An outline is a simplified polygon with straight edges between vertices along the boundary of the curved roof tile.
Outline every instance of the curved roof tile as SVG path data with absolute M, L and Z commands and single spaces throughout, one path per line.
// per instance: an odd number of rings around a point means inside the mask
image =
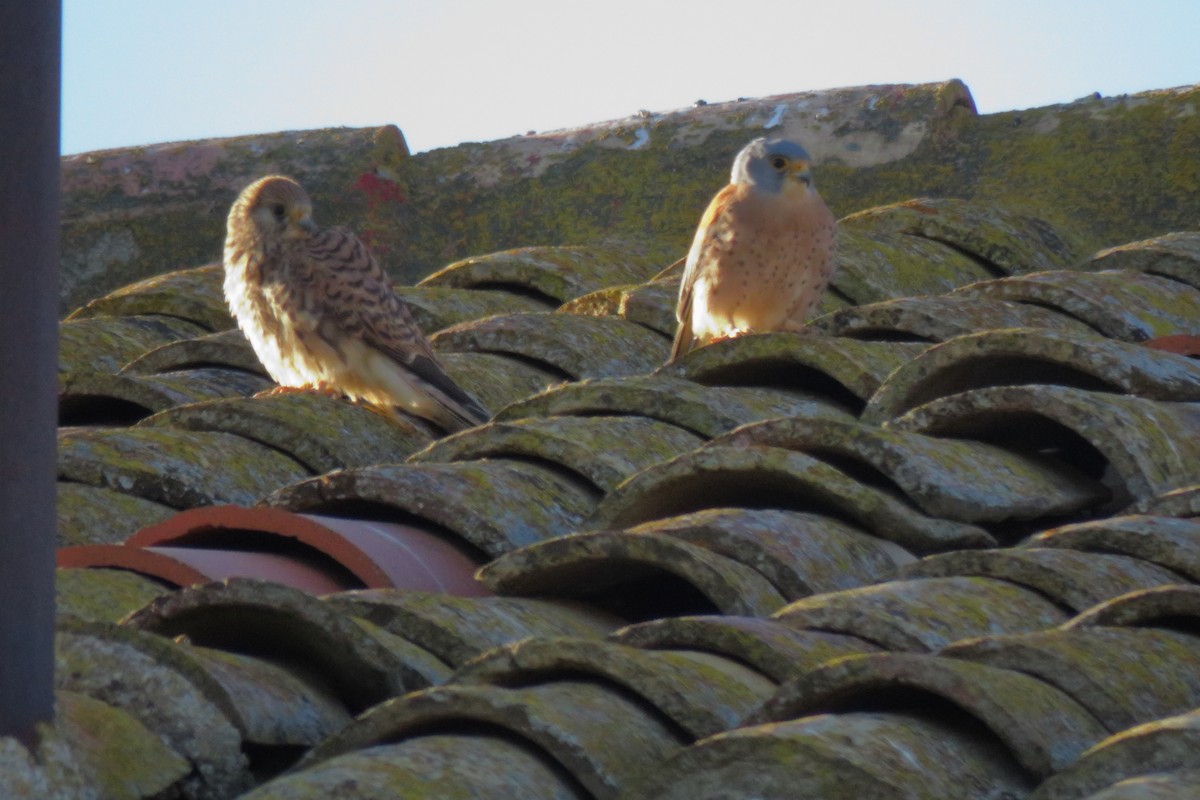
M 962 796 L 965 787 L 982 787 L 998 796 L 1023 797 L 1031 782 L 1004 750 L 999 753 L 992 737 L 968 726 L 917 714 L 852 712 L 834 716 L 824 715 L 737 729 L 711 737 L 679 751 L 656 769 L 648 772 L 632 790 L 621 796 L 627 800 L 689 800 L 720 797 L 722 789 L 736 791 L 739 796 L 770 798 L 805 797 L 850 800 L 857 798 L 944 797 Z
M 93 568 L 89 569 L 56 569 L 55 577 L 56 605 L 59 619 L 70 617 L 86 620 L 114 622 L 141 608 L 170 589 L 168 585 L 151 578 L 121 569 Z
M 1194 582 L 1200 582 L 1200 521 L 1147 515 L 1129 515 L 1062 526 L 1045 531 L 1027 540 L 1026 546 L 1044 548 L 1065 548 L 1092 553 L 1117 553 L 1141 559 L 1161 566 Z
M 1134 590 L 1178 583 L 1180 579 L 1175 573 L 1142 560 L 1122 555 L 1090 553 L 1061 549 L 1030 547 L 1024 548 L 946 553 L 928 557 L 901 569 L 905 578 L 940 578 L 971 575 L 1004 580 L 1031 589 L 1060 605 L 1078 612 L 1104 601 Z
M 991 441 L 1020 450 L 1036 452 L 1061 447 L 1060 457 L 1068 461 L 1076 460 L 1081 470 L 1098 476 L 1107 461 L 1119 479 L 1117 503 L 1149 498 L 1196 482 L 1200 474 L 1200 405 L 1189 403 L 1166 403 L 1136 397 L 1057 386 L 1027 386 L 978 389 L 946 397 L 921 405 L 888 423 L 899 430 L 922 432 L 937 436 L 965 436 Z M 1060 435 L 1064 431 L 1075 437 L 1075 442 Z M 1078 442 L 1084 443 L 1084 451 L 1079 451 Z
M 191 773 L 182 781 L 184 797 L 235 796 L 253 785 L 239 730 L 233 725 L 238 711 L 217 682 L 190 659 L 186 649 L 160 637 L 116 625 L 59 618 L 56 639 L 56 689 L 86 694 L 133 715 L 191 764 Z
M 1085 334 L 1096 334 L 1093 328 L 1068 315 L 1037 306 L 1009 301 L 951 295 L 900 298 L 846 308 L 818 318 L 809 326 L 833 336 L 858 338 L 866 341 L 908 339 L 932 342 L 941 342 L 960 336 L 992 329 L 1019 328 L 1042 328 Z
M 1170 278 L 1200 289 L 1200 231 L 1180 231 L 1166 234 L 1101 250 L 1081 266 L 1085 269 L 1100 270 L 1133 270 Z
M 839 294 L 856 305 L 915 295 L 942 294 L 958 288 L 994 277 L 995 273 L 974 259 L 953 248 L 927 239 L 900 234 L 856 230 L 852 227 L 839 228 L 830 294 Z M 821 311 L 834 310 L 822 305 Z
M 829 464 L 806 455 L 777 447 L 716 445 L 705 447 L 640 471 L 608 494 L 586 522 L 586 529 L 627 527 L 656 519 L 716 507 L 772 508 L 823 513 L 854 523 L 872 534 L 913 551 L 924 552 L 960 547 L 976 547 L 994 544 L 992 537 L 982 529 L 970 524 L 926 516 L 885 490 L 859 480 Z
M 1087 710 L 1062 691 L 1035 678 L 1019 672 L 971 662 L 928 655 L 885 653 L 847 657 L 820 667 L 787 684 L 747 722 L 756 723 L 795 718 L 810 714 L 834 712 L 862 697 L 855 710 L 868 709 L 889 692 L 895 698 L 901 688 L 914 692 L 906 696 L 914 711 L 922 708 L 921 695 L 926 694 L 946 700 L 979 720 L 1005 743 L 1020 765 L 1040 781 L 1073 763 L 1083 752 L 1106 736 L 1106 730 Z
M 1088 609 L 1067 622 L 1063 627 L 1110 626 L 1159 626 L 1167 628 L 1178 627 L 1189 633 L 1194 633 L 1197 620 L 1200 620 L 1200 587 L 1190 585 L 1162 585 L 1135 591 L 1116 597 Z
M 433 725 L 472 723 L 476 726 L 498 728 L 529 743 L 547 753 L 596 798 L 615 798 L 623 787 L 686 743 L 686 735 L 649 706 L 610 686 L 592 681 L 575 680 L 511 689 L 488 686 L 441 686 L 414 693 L 397 701 L 376 706 L 310 752 L 300 767 L 310 767 L 336 755 L 413 735 Z
M 433 437 L 428 427 L 411 417 L 399 415 L 394 420 L 345 400 L 315 392 L 297 392 L 198 403 L 170 408 L 138 422 L 138 429 L 171 429 L 234 434 L 287 454 L 315 475 L 341 468 L 396 462 L 428 444 Z
M 340 568 L 333 570 L 275 553 L 212 548 L 136 547 L 121 545 L 92 545 L 58 549 L 55 564 L 60 568 L 111 568 L 128 570 L 178 588 L 234 578 L 252 578 L 272 581 L 284 586 L 313 594 L 323 594 L 357 587 L 352 578 L 348 581 Z
M 530 637 L 603 636 L 621 624 L 619 619 L 586 605 L 540 599 L 484 596 L 466 597 L 407 590 L 364 590 L 334 594 L 325 598 L 326 603 L 343 613 L 369 622 L 415 643 L 452 667 L 456 667 L 486 650 Z
M 1023 455 L 981 442 L 938 438 L 860 423 L 790 417 L 748 424 L 713 440 L 709 446 L 765 446 L 780 447 L 814 456 L 866 482 L 900 490 L 907 499 L 930 516 L 981 524 L 1069 514 L 1089 508 L 1108 498 L 1104 487 L 1034 455 Z
M 56 504 L 57 520 L 57 547 L 63 547 L 75 545 L 114 544 L 122 541 L 141 527 L 163 521 L 175 513 L 175 509 L 154 501 L 107 488 L 60 480 L 57 484 Z
M 662 266 L 657 255 L 635 247 L 614 245 L 526 247 L 469 258 L 449 265 L 423 279 L 418 285 L 484 288 L 502 288 L 513 287 L 511 291 L 539 296 L 556 305 L 561 304 L 592 291 L 609 286 L 641 282 L 650 279 Z
M 471 596 L 487 594 L 483 587 L 473 579 L 478 562 L 450 543 L 419 528 L 379 521 L 355 520 L 313 515 L 298 515 L 281 509 L 264 507 L 210 506 L 182 512 L 159 524 L 143 528 L 125 542 L 128 547 L 178 552 L 184 548 L 206 551 L 236 546 L 239 551 L 248 555 L 269 554 L 289 557 L 301 564 L 313 565 L 323 558 L 342 568 L 347 575 L 366 588 L 396 587 Z M 352 585 L 313 593 L 322 594 Z
M 655 708 L 695 739 L 736 727 L 742 719 L 776 691 L 776 684 L 761 674 L 728 658 L 697 652 L 643 650 L 599 639 L 529 639 L 487 651 L 458 669 L 451 680 L 458 685 L 484 684 L 517 686 L 587 677 L 622 686 Z M 677 689 L 683 685 L 696 689 L 683 696 Z
M 180 270 L 150 277 L 117 289 L 78 308 L 67 317 L 68 321 L 101 316 L 117 317 L 152 314 L 186 320 L 209 331 L 220 331 L 234 327 L 234 321 L 226 305 L 223 290 L 223 266 L 219 262 L 199 267 Z
M 617 642 L 643 648 L 708 652 L 747 664 L 778 683 L 796 677 L 825 662 L 848 655 L 877 651 L 880 647 L 857 637 L 823 631 L 800 630 L 773 619 L 727 615 L 667 617 L 623 627 L 610 635 Z
M 678 281 L 665 281 L 656 279 L 643 284 L 614 286 L 590 292 L 565 303 L 558 308 L 558 312 L 594 316 L 617 316 L 638 324 L 668 337 L 673 337 L 677 325 L 675 306 L 678 293 Z
M 988 638 L 955 644 L 942 651 L 943 655 L 1026 673 L 1065 692 L 1097 718 L 1112 734 L 1132 726 L 1192 710 L 1200 705 L 1200 640 L 1187 634 L 1163 630 L 1102 627 L 1085 627 Z
M 480 352 L 449 352 L 441 351 L 438 355 L 448 375 L 481 403 L 485 409 L 494 412 L 520 400 L 543 391 L 563 381 L 564 377 L 554 365 L 535 363 L 510 354 L 499 354 Z
M 217 368 L 200 368 L 148 375 L 116 375 L 103 373 L 75 374 L 60 382 L 60 415 L 65 424 L 104 424 L 115 416 L 119 421 L 129 422 L 168 408 L 219 398 L 245 397 L 270 388 L 273 384 L 265 378 L 245 371 Z
M 266 503 L 296 511 L 319 512 L 366 506 L 376 507 L 376 517 L 388 516 L 377 512 L 381 507 L 404 519 L 426 520 L 493 557 L 513 549 L 572 531 L 595 503 L 588 488 L 539 465 L 501 459 L 441 464 L 415 464 L 387 465 L 338 471 L 282 488 L 266 499 Z
M 774 618 L 799 628 L 828 631 L 859 637 L 891 650 L 919 652 L 935 651 L 952 642 L 969 637 L 1040 630 L 1060 624 L 1066 619 L 1066 611 L 1034 591 L 997 579 L 982 577 L 932 577 L 893 581 L 847 590 L 822 594 L 796 601 L 775 613 Z
M 580 598 L 628 619 L 642 619 L 674 613 L 700 613 L 715 610 L 726 614 L 764 616 L 781 607 L 787 600 L 756 570 L 701 546 L 670 537 L 637 534 L 621 531 L 599 531 L 560 537 L 507 553 L 482 567 L 478 574 L 487 586 L 499 594 Z
M 783 332 L 736 337 L 723 340 L 696 349 L 659 369 L 658 374 L 675 375 L 709 386 L 740 385 L 793 389 L 826 397 L 857 413 L 890 373 L 920 353 L 925 348 L 920 344 L 867 342 L 851 339 Z
M 602 492 L 610 490 L 627 477 L 641 469 L 692 449 L 703 441 L 699 436 L 673 425 L 646 417 L 622 416 L 555 416 L 494 423 L 441 439 L 409 458 L 411 463 L 425 463 L 480 459 L 493 457 L 534 458 L 552 462 L 588 480 Z
M 1192 776 L 1184 779 L 1184 792 L 1163 794 L 1164 800 L 1173 797 L 1183 798 L 1188 796 L 1196 773 L 1200 768 L 1200 709 L 1187 713 L 1140 725 L 1106 738 L 1080 757 L 1077 761 L 1051 777 L 1033 792 L 1030 800 L 1115 800 L 1142 797 L 1153 800 L 1155 794 L 1104 792 L 1105 787 L 1118 786 L 1126 779 L 1142 777 L 1151 778 L 1158 774 Z
M 140 355 L 130 360 L 120 371 L 124 374 L 151 374 L 196 367 L 229 367 L 265 376 L 266 372 L 241 330 L 235 328 L 171 342 L 148 349 Z
M 287 773 L 243 796 L 242 800 L 326 800 L 335 796 L 341 800 L 366 800 L 383 797 L 427 797 L 432 786 L 444 798 L 470 797 L 484 791 L 495 797 L 519 797 L 525 800 L 581 800 L 587 792 L 552 758 L 520 737 L 482 726 L 473 734 L 428 734 L 344 754 L 298 772 Z
M 759 571 L 788 600 L 828 591 L 834 591 L 874 582 L 892 576 L 898 567 L 913 561 L 913 556 L 902 548 L 834 518 L 815 514 L 771 509 L 715 508 L 658 520 L 631 527 L 628 532 L 641 535 L 668 536 L 703 547 Z
M 273 490 L 306 477 L 307 473 L 298 462 L 275 450 L 235 435 L 225 433 L 184 431 L 171 428 L 135 428 L 131 429 L 63 429 L 59 434 L 58 479 L 109 488 L 178 508 L 217 503 L 251 504 Z
M 396 293 L 408 306 L 421 330 L 427 335 L 453 325 L 497 315 L 554 311 L 555 304 L 547 300 L 499 288 L 464 288 L 425 284 L 420 286 L 411 287 L 397 285 L 393 287 Z
M 67 320 L 60 323 L 58 345 L 60 375 L 85 374 L 100 372 L 117 372 L 129 362 L 156 347 L 169 343 L 192 338 L 204 333 L 204 328 L 190 321 L 159 315 L 133 315 L 118 317 L 98 317 Z
M 969 296 L 1032 303 L 1059 309 L 1085 322 L 1103 335 L 1125 341 L 1135 342 L 1181 332 L 1193 332 L 1196 318 L 1200 318 L 1200 290 L 1172 280 L 1145 273 L 1126 271 L 1087 273 L 1071 271 L 1055 271 L 1001 279 L 965 287 L 957 293 Z
M 706 437 L 715 436 L 747 422 L 781 416 L 800 415 L 839 419 L 852 419 L 851 415 L 841 407 L 816 396 L 806 397 L 800 393 L 754 387 L 708 387 L 679 378 L 660 374 L 631 376 L 626 378 L 585 380 L 554 387 L 543 393 L 515 403 L 495 414 L 496 421 L 519 419 L 532 416 L 608 414 L 637 415 L 661 420 Z
M 1200 364 L 1186 357 L 1095 336 L 1036 329 L 989 330 L 956 338 L 930 348 L 898 368 L 883 382 L 862 414 L 864 421 L 882 423 L 916 406 L 947 395 L 992 386 L 1031 384 L 1057 384 L 1093 390 L 1126 393 L 1155 400 L 1176 401 L 1200 401 Z
M 1068 268 L 1077 260 L 1076 246 L 1051 224 L 1038 218 L 1008 210 L 995 203 L 981 203 L 954 198 L 922 197 L 857 212 L 842 219 L 839 224 L 840 231 L 851 230 L 912 236 L 940 243 L 969 256 L 991 272 L 1005 275 Z
M 280 662 L 302 664 L 304 672 L 320 677 L 318 684 L 334 695 L 352 715 L 391 697 L 427 684 L 420 673 L 402 661 L 363 628 L 309 594 L 280 585 L 255 580 L 235 579 L 193 587 L 163 596 L 129 616 L 123 624 L 169 637 L 183 636 L 196 646 Z
M 546 365 L 571 379 L 613 377 L 650 372 L 666 359 L 670 344 L 665 338 L 638 325 L 616 317 L 591 317 L 572 314 L 544 313 L 521 313 L 487 318 L 457 325 L 434 334 L 429 340 L 437 349 L 507 354 L 532 361 L 536 365 Z

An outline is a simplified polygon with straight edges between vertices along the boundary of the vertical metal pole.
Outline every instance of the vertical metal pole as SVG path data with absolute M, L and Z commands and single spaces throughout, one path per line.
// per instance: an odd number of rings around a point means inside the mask
M 53 718 L 53 693 L 56 399 L 57 321 L 57 283 L 59 252 L 59 137 L 61 0 L 3 0 L 0 4 L 0 735 L 16 736 L 29 743 L 35 740 L 34 724 Z

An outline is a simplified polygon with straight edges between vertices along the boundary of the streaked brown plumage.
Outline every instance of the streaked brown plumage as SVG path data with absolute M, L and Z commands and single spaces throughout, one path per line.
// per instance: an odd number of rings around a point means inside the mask
M 284 176 L 267 176 L 244 188 L 229 212 L 224 254 L 225 296 L 233 315 L 269 374 L 282 387 L 332 389 L 390 411 L 395 407 L 430 420 L 450 432 L 485 422 L 489 414 L 449 378 L 404 303 L 391 288 L 383 270 L 364 243 L 347 229 L 319 229 L 312 222 L 312 203 L 299 183 Z
M 676 312 L 679 323 L 670 360 L 715 340 L 755 332 L 802 329 L 808 313 L 818 303 L 832 275 L 836 221 L 812 184 L 810 157 L 801 146 L 785 139 L 756 139 L 746 146 L 735 159 L 730 183 L 712 199 L 700 222 L 686 261 Z

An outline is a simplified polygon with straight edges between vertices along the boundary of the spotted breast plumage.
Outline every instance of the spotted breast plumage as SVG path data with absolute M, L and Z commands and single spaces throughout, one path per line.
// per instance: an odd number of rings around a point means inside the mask
M 715 195 L 702 217 L 686 260 L 676 311 L 678 325 L 670 360 L 712 341 L 748 333 L 802 329 L 808 314 L 818 303 L 832 276 L 836 221 L 813 185 L 810 156 L 799 144 L 783 139 L 757 139 L 750 143 L 735 157 L 730 184 Z
M 453 431 L 485 422 L 489 414 L 448 376 L 401 298 L 392 289 L 382 268 L 365 244 L 350 231 L 338 228 L 319 230 L 313 222 L 311 201 L 300 184 L 284 176 L 267 176 L 244 188 L 229 212 L 224 253 L 225 297 L 234 316 L 269 375 L 283 388 L 335 390 L 390 412 L 397 407 Z

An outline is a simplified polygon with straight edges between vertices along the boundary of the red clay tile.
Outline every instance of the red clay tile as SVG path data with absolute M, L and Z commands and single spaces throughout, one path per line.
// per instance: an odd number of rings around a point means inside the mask
M 226 548 L 237 540 L 240 553 L 248 546 L 260 550 L 292 554 L 293 558 L 312 562 L 314 551 L 335 561 L 366 588 L 398 588 L 448 593 L 463 596 L 482 596 L 492 594 L 473 578 L 478 563 L 453 545 L 423 529 L 391 522 L 347 519 L 295 513 L 274 507 L 207 506 L 186 511 L 142 529 L 127 540 L 127 546 L 157 548 L 163 545 L 192 549 Z M 337 589 L 360 587 L 341 586 Z
M 57 566 L 67 568 L 101 567 L 126 569 L 182 587 L 235 577 L 250 577 L 273 581 L 313 594 L 326 594 L 351 588 L 317 567 L 283 555 L 259 552 L 164 547 L 160 548 L 143 548 L 124 545 L 91 545 L 58 549 Z
M 1179 334 L 1158 337 L 1147 340 L 1142 343 L 1144 346 L 1194 358 L 1200 357 L 1200 335 Z

